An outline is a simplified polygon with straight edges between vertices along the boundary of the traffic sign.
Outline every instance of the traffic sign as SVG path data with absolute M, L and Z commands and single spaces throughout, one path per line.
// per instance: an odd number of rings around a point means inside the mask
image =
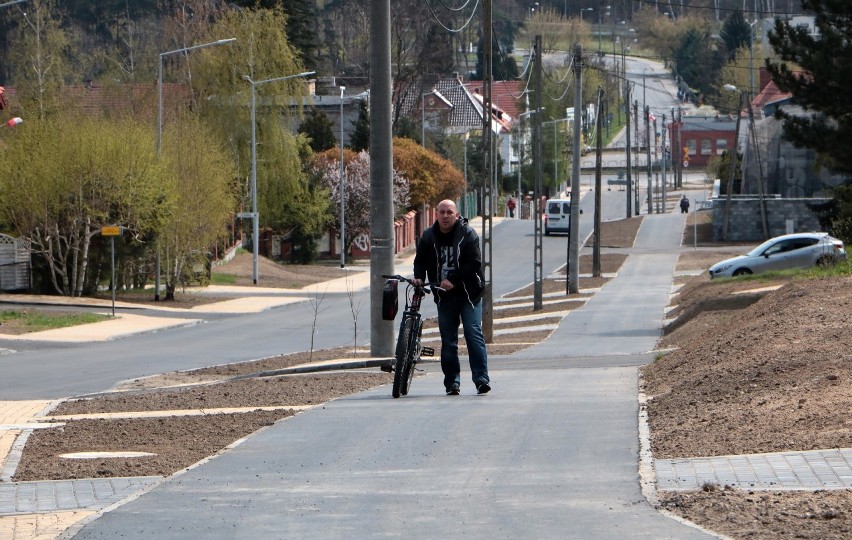
M 101 236 L 121 236 L 122 227 L 120 226 L 105 226 L 101 228 Z

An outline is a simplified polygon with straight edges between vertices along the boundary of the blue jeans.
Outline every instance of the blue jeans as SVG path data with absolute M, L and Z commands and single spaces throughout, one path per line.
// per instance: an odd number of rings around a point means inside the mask
M 482 313 L 482 300 L 472 306 L 464 296 L 444 295 L 437 307 L 438 315 L 438 324 L 442 342 L 441 353 L 441 365 L 444 376 L 444 385 L 448 390 L 453 384 L 460 385 L 460 363 L 458 355 L 458 331 L 460 323 L 462 324 L 468 353 L 473 382 L 477 385 L 490 382 L 487 369 L 487 353 L 481 325 Z

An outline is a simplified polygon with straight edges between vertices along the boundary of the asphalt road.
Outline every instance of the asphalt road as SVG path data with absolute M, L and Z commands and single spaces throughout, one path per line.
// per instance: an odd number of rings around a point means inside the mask
M 0 356 L 0 394 L 5 399 L 50 399 L 101 392 L 124 380 L 177 370 L 184 370 L 267 357 L 284 353 L 308 350 L 316 316 L 315 349 L 352 345 L 356 340 L 349 296 L 340 292 L 314 296 L 308 300 L 255 314 L 237 315 L 204 315 L 202 321 L 193 326 L 135 336 L 113 341 L 82 344 L 30 343 L 19 342 L 4 345 L 18 352 Z M 494 227 L 493 272 L 495 298 L 526 285 L 533 280 L 533 225 L 532 221 L 506 220 Z M 545 276 L 566 263 L 567 236 L 543 237 L 543 267 Z M 358 308 L 357 344 L 368 345 L 370 337 L 369 291 L 359 291 L 353 295 L 352 303 Z M 587 190 L 581 204 L 580 238 L 586 238 L 593 228 L 594 196 Z M 605 213 L 603 220 L 623 215 L 624 202 L 622 192 L 603 192 Z M 431 302 L 425 302 L 423 311 L 428 315 L 435 311 Z M 412 268 L 397 268 L 397 272 L 410 273 Z

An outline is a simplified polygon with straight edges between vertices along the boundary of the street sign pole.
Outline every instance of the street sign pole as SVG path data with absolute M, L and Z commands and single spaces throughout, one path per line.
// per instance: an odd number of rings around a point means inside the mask
M 111 278 L 112 300 L 112 317 L 115 318 L 115 301 L 116 297 L 115 274 L 115 237 L 111 235 Z
M 100 231 L 102 236 L 109 236 L 111 241 L 111 276 L 112 310 L 112 317 L 115 318 L 116 283 L 115 282 L 115 237 L 121 235 L 123 231 L 123 227 L 119 226 L 103 226 Z

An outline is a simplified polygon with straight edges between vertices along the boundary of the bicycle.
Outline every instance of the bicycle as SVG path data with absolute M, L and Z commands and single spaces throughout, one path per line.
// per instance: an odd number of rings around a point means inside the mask
M 383 366 L 382 370 L 394 372 L 392 395 L 395 399 L 403 395 L 407 395 L 417 364 L 423 356 L 434 356 L 434 349 L 430 347 L 423 347 L 421 342 L 422 328 L 423 323 L 420 309 L 422 298 L 440 288 L 435 285 L 427 286 L 417 286 L 413 280 L 400 275 L 381 275 L 385 279 L 400 281 L 406 283 L 405 300 L 405 308 L 403 312 L 395 352 L 395 364 L 391 366 Z

